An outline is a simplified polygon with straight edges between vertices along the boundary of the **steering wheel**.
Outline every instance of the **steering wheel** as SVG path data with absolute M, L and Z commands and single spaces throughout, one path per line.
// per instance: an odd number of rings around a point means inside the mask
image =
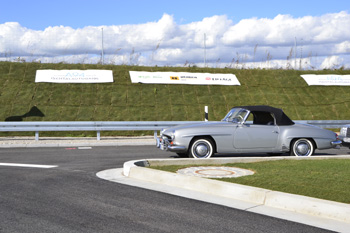
M 244 119 L 243 118 L 241 115 L 237 115 L 233 120 L 234 122 L 236 120 L 238 122 L 243 122 Z

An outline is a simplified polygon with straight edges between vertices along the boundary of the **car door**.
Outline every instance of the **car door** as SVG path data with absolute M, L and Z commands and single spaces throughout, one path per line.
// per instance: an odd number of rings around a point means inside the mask
M 234 148 L 239 149 L 256 149 L 261 148 L 265 149 L 272 148 L 276 148 L 279 136 L 279 127 L 275 125 L 266 125 L 244 124 L 240 124 L 234 133 L 233 144 Z

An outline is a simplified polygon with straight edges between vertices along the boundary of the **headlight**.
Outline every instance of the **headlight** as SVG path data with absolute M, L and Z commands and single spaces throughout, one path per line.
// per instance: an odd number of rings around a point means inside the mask
M 340 131 L 340 135 L 345 136 L 346 136 L 347 132 L 347 127 L 342 127 Z
M 175 138 L 175 129 L 172 133 L 171 138 L 173 141 Z

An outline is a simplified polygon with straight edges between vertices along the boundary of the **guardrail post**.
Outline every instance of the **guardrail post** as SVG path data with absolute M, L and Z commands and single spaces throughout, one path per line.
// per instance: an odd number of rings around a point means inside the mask
M 157 138 L 157 130 L 154 130 L 154 138 Z
M 100 141 L 100 131 L 97 131 L 97 140 Z
M 39 131 L 36 131 L 35 134 L 35 140 L 38 141 L 39 139 Z
M 205 121 L 208 121 L 208 106 L 205 106 Z

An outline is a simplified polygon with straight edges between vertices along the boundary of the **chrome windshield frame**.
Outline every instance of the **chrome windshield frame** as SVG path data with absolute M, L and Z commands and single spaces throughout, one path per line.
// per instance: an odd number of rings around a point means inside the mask
M 246 109 L 242 108 L 234 108 L 230 110 L 222 120 L 223 121 L 235 123 L 239 124 L 243 124 L 245 123 L 247 119 L 250 114 L 250 111 Z M 241 114 L 243 111 L 245 115 L 243 117 Z M 238 120 L 240 116 L 241 120 Z

